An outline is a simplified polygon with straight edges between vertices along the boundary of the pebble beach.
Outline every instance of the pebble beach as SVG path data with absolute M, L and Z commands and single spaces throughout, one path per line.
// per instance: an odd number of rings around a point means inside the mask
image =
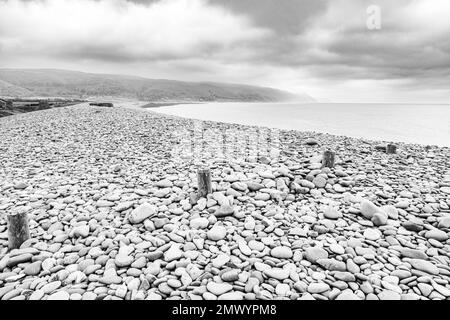
M 136 108 L 102 108 L 82 104 L 0 118 L 0 300 L 7 300 L 310 300 L 445 300 L 450 298 L 450 148 L 398 143 L 396 155 L 381 152 L 379 146 L 387 143 L 312 132 L 280 130 L 277 152 L 239 158 L 221 157 L 205 152 L 201 161 L 173 152 L 183 139 L 174 129 L 194 132 L 195 121 Z M 28 215 L 30 238 L 17 249 L 8 250 L 8 228 L 6 216 L 24 212 Z M 245 145 L 246 137 L 256 127 L 203 121 L 202 126 L 212 130 L 226 130 L 233 135 L 229 147 Z M 212 193 L 202 198 L 198 198 L 196 171 L 200 162 L 211 169 Z M 322 152 L 333 149 L 337 158 L 334 168 L 323 168 L 321 161 Z

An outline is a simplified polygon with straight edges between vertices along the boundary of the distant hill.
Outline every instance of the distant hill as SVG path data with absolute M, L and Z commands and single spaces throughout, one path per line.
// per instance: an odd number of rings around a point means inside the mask
M 51 69 L 0 69 L 0 96 L 18 97 L 22 98 L 34 96 L 45 97 L 65 97 L 86 99 L 100 97 L 130 98 L 156 102 L 165 101 L 245 101 L 249 102 L 254 101 L 268 102 L 277 101 L 314 101 L 311 97 L 304 95 L 296 95 L 276 89 L 236 84 L 205 82 L 187 82 L 170 80 L 150 79 L 132 76 L 100 74 L 95 74 L 72 71 Z

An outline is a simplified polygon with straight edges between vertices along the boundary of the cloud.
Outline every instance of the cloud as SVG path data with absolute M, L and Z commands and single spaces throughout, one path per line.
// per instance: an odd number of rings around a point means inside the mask
M 413 97 L 434 100 L 437 96 L 442 101 L 450 102 L 450 72 L 450 0 L 314 0 L 89 0 L 0 0 L 0 67 L 54 67 L 106 73 L 126 73 L 143 76 L 186 80 L 236 82 L 277 87 L 338 100 L 374 101 L 386 97 L 392 99 Z M 381 8 L 382 30 L 371 31 L 366 28 L 367 7 L 374 4 Z
M 122 0 L 43 0 L 29 1 L 8 0 L 0 2 L 0 44 L 3 54 L 22 54 L 57 55 L 73 58 L 120 61 L 135 60 L 181 59 L 192 57 L 208 57 L 218 51 L 228 50 L 240 45 L 266 36 L 268 31 L 251 25 L 246 17 L 232 14 L 222 7 L 214 6 L 203 0 L 168 0 L 146 3 L 135 3 Z

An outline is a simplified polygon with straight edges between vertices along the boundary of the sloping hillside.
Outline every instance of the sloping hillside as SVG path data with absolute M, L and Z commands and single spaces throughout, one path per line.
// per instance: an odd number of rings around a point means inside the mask
M 188 82 L 169 80 L 149 79 L 131 76 L 96 74 L 62 70 L 48 69 L 0 69 L 0 96 L 24 97 L 28 96 L 85 98 L 94 97 L 113 97 L 130 98 L 151 101 L 295 101 L 312 101 L 310 97 L 306 95 L 299 96 L 283 91 L 270 88 L 233 84 L 202 82 Z

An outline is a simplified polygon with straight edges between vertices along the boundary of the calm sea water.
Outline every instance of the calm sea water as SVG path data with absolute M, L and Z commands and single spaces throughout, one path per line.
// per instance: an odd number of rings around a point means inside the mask
M 283 129 L 290 129 L 304 131 L 313 131 L 369 139 L 446 146 L 450 147 L 450 105 L 428 104 L 350 104 L 325 103 L 207 103 L 203 104 L 189 104 L 157 108 L 152 110 L 161 113 L 195 119 L 254 125 Z

